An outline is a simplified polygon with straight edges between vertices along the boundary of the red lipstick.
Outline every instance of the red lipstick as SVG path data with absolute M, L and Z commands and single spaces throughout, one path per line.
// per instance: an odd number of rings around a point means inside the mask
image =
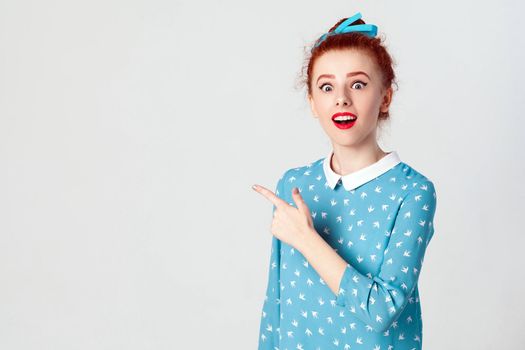
M 340 129 L 348 129 L 352 127 L 355 123 L 357 119 L 356 115 L 350 112 L 339 112 L 334 114 L 331 118 L 335 126 L 339 128 Z M 337 117 L 338 120 L 336 120 Z

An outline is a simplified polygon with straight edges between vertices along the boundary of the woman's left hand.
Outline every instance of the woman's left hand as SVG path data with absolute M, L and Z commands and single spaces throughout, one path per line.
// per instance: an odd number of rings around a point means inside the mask
M 309 235 L 315 232 L 311 216 L 310 211 L 296 187 L 292 189 L 292 197 L 298 208 L 295 208 L 274 194 L 271 190 L 259 185 L 255 185 L 253 189 L 262 195 L 275 205 L 276 208 L 273 214 L 273 219 L 271 227 L 271 232 L 275 237 L 299 250 L 301 245 Z

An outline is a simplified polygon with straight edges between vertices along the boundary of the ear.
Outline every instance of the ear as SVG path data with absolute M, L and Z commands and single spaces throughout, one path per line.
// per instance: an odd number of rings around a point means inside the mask
M 308 99 L 313 116 L 313 117 L 318 119 L 319 117 L 317 111 L 315 107 L 315 103 L 311 95 L 310 96 L 309 94 Z
M 384 113 L 388 111 L 390 105 L 392 100 L 393 91 L 392 87 L 388 87 L 384 93 L 383 100 L 380 109 L 380 111 Z

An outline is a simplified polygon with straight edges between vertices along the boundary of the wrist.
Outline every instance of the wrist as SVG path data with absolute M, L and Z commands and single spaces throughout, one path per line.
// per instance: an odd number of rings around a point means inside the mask
M 308 252 L 313 248 L 317 246 L 318 245 L 319 235 L 315 229 L 311 228 L 306 231 L 298 245 L 297 248 L 304 256 L 308 255 Z

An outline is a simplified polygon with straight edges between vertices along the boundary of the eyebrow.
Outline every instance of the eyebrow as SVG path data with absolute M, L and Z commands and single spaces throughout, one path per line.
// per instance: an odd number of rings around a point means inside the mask
M 365 72 L 361 71 L 357 71 L 355 72 L 351 72 L 347 73 L 346 77 L 350 77 L 356 75 L 363 74 L 369 79 L 371 78 Z M 329 78 L 335 78 L 335 76 L 331 74 L 323 74 L 319 76 L 316 82 L 320 81 L 318 80 L 324 77 Z

